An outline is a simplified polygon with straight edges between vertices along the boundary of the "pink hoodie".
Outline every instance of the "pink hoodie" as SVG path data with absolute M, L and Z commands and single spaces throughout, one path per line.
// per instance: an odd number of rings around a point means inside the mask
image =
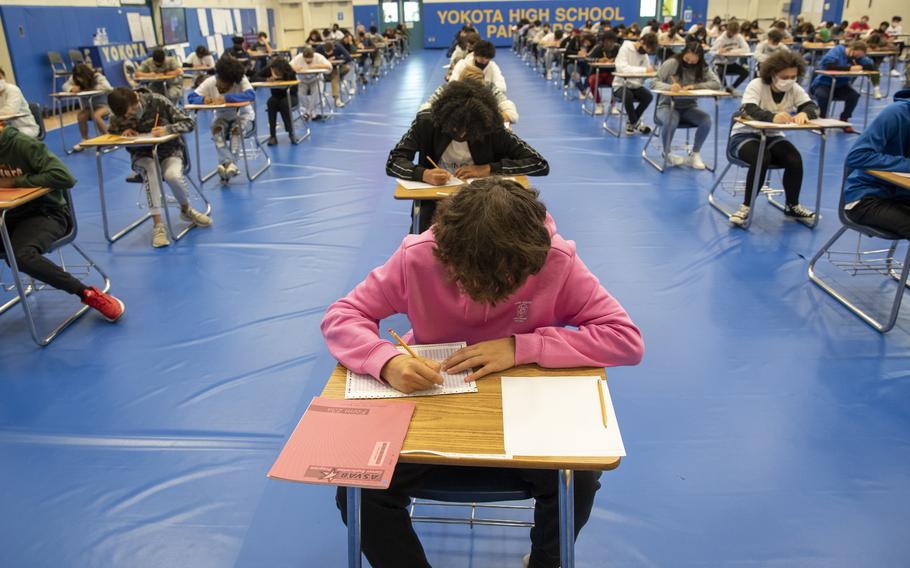
M 576 254 L 574 242 L 565 240 L 556 233 L 553 219 L 547 214 L 547 226 L 551 235 L 551 247 L 544 267 L 509 298 L 492 306 L 475 302 L 448 279 L 445 269 L 433 255 L 435 244 L 433 230 L 407 236 L 400 247 L 384 265 L 375 269 L 344 298 L 331 305 L 320 326 L 332 355 L 349 369 L 378 378 L 387 361 L 400 354 L 391 342 L 381 339 L 378 334 L 378 321 L 397 313 L 406 314 L 414 327 L 404 340 L 420 344 L 465 341 L 469 344 L 511 336 L 516 337 L 516 364 L 535 363 L 548 368 L 633 365 L 641 360 L 644 348 L 641 334 L 620 304 L 610 296 Z

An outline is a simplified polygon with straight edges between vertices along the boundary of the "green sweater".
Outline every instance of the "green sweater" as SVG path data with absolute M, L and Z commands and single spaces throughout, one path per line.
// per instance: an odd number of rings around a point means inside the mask
M 21 133 L 13 127 L 6 126 L 0 134 L 0 178 L 15 177 L 15 186 L 20 188 L 33 187 L 54 189 L 39 200 L 44 204 L 57 207 L 67 206 L 64 190 L 73 187 L 76 181 L 61 160 L 49 150 L 42 142 Z

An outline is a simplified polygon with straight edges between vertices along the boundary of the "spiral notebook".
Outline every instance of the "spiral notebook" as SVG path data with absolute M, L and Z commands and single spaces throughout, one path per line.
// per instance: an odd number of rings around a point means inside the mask
M 345 394 L 345 399 L 366 399 L 445 395 L 451 394 L 477 392 L 476 381 L 464 382 L 472 370 L 468 370 L 455 374 L 441 372 L 444 383 L 431 389 L 406 394 L 368 375 L 358 374 L 348 370 L 347 375 Z M 454 343 L 419 345 L 410 345 L 411 349 L 421 357 L 441 362 L 460 349 L 467 346 L 465 342 Z M 399 352 L 407 353 L 402 347 L 398 347 Z

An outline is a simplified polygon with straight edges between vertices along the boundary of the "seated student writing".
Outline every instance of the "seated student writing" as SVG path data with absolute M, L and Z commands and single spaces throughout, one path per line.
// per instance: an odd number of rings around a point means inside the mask
M 460 81 L 470 81 L 483 86 L 487 89 L 491 91 L 496 98 L 503 121 L 509 123 L 517 123 L 519 119 L 519 115 L 515 103 L 509 99 L 495 85 L 484 83 L 483 71 L 473 66 L 469 66 L 462 71 Z M 432 104 L 444 91 L 447 85 L 442 83 L 434 92 L 427 101 L 419 107 L 418 112 L 431 109 Z
M 113 114 L 110 129 L 110 133 L 129 137 L 144 134 L 158 137 L 170 134 L 182 134 L 194 131 L 195 123 L 191 118 L 169 100 L 158 94 L 142 88 L 134 92 L 121 86 L 110 93 L 108 101 Z M 184 175 L 185 159 L 185 145 L 180 137 L 169 142 L 158 145 L 158 156 L 161 167 L 161 174 L 180 206 L 182 220 L 201 227 L 209 227 L 212 219 L 190 207 L 188 183 Z M 152 152 L 153 148 L 149 146 L 136 147 L 126 146 L 131 157 L 132 169 L 139 174 L 146 190 L 149 212 L 153 219 L 152 246 L 156 248 L 170 245 L 167 231 L 161 219 L 162 191 Z
M 287 87 L 272 88 L 267 102 L 267 106 L 270 134 L 267 144 L 271 146 L 277 145 L 277 116 L 280 112 L 287 133 L 293 142 L 294 137 L 292 108 L 299 104 L 298 84 L 290 87 L 290 104 L 288 98 Z M 297 80 L 297 74 L 285 58 L 277 57 L 264 69 L 259 78 L 265 81 L 286 81 Z
M 253 132 L 253 121 L 255 117 L 254 104 L 236 108 L 216 109 L 211 127 L 212 134 L 219 160 L 218 173 L 223 183 L 227 183 L 230 179 L 239 174 L 239 169 L 236 165 L 234 157 L 244 139 Z M 255 93 L 249 81 L 245 75 L 242 63 L 230 56 L 219 58 L 215 68 L 215 75 L 206 79 L 201 85 L 189 94 L 188 101 L 192 104 L 215 104 L 247 102 L 255 102 Z
M 43 143 L 0 121 L 0 188 L 20 188 L 39 187 L 53 190 L 41 197 L 7 212 L 5 221 L 16 263 L 20 271 L 55 288 L 76 296 L 85 304 L 98 311 L 110 322 L 118 321 L 124 311 L 124 304 L 117 298 L 85 284 L 43 256 L 52 244 L 68 233 L 72 225 L 70 208 L 64 191 L 74 186 L 76 181 L 59 158 L 49 151 Z
M 614 79 L 615 98 L 620 101 L 625 100 L 625 109 L 628 119 L 626 130 L 627 136 L 637 132 L 648 134 L 652 131 L 641 119 L 643 114 L 652 101 L 653 96 L 648 89 L 644 87 L 644 79 L 616 77 Z M 627 40 L 622 43 L 616 58 L 616 72 L 620 74 L 636 74 L 649 73 L 654 71 L 649 58 L 649 54 L 653 54 L 658 47 L 657 34 L 649 33 L 644 35 L 637 41 Z
M 886 107 L 860 136 L 847 155 L 846 166 L 851 169 L 844 186 L 845 213 L 848 218 L 857 223 L 893 233 L 904 239 L 910 239 L 910 192 L 866 173 L 867 169 L 906 173 L 910 172 L 910 96 L 910 90 L 904 89 L 895 94 L 893 103 Z
M 851 85 L 855 77 L 838 77 L 834 78 L 824 75 L 816 74 L 810 86 L 810 92 L 820 108 L 821 116 L 827 116 L 828 106 L 832 99 L 836 101 L 844 101 L 844 107 L 839 118 L 843 121 L 849 121 L 859 101 L 860 95 Z M 837 71 L 849 71 L 856 72 L 875 69 L 872 60 L 866 56 L 867 44 L 862 41 L 854 41 L 848 46 L 838 45 L 829 50 L 821 59 L 818 64 L 818 69 Z M 843 129 L 848 133 L 857 133 L 852 127 Z
M 643 343 L 640 333 L 620 304 L 612 297 L 578 257 L 573 242 L 562 239 L 536 192 L 499 177 L 475 181 L 441 204 L 432 229 L 420 235 L 409 235 L 384 265 L 375 269 L 345 297 L 330 306 L 321 324 L 330 353 L 350 370 L 370 375 L 405 393 L 442 383 L 439 368 L 453 373 L 472 368 L 469 380 L 479 380 L 518 365 L 535 364 L 549 368 L 634 365 L 642 359 Z M 362 549 L 373 568 L 426 568 L 430 566 L 406 510 L 413 490 L 438 466 L 398 463 L 388 490 L 362 490 Z M 531 532 L 531 553 L 523 563 L 533 568 L 555 568 L 559 563 L 557 472 L 549 470 L 516 470 L 531 485 L 535 503 L 535 526 Z M 413 326 L 405 340 L 417 344 L 465 341 L 469 344 L 440 365 L 401 355 L 393 345 L 378 336 L 377 322 L 396 313 L 406 314 Z M 589 518 L 598 484 L 598 472 L 575 472 L 575 534 Z M 346 520 L 346 488 L 338 487 L 336 502 Z
M 468 65 L 472 65 L 482 70 L 484 74 L 485 82 L 493 84 L 503 93 L 507 92 L 506 82 L 498 66 L 493 60 L 496 54 L 496 48 L 490 41 L 480 40 L 474 44 L 474 48 L 473 52 L 466 55 L 451 71 L 451 75 L 450 80 L 456 81 L 459 80 L 462 70 Z
M 700 151 L 710 131 L 711 119 L 709 114 L 699 109 L 697 99 L 674 97 L 672 111 L 669 97 L 659 97 L 656 120 L 661 126 L 661 138 L 664 154 L 669 164 L 679 166 L 688 162 L 694 169 L 702 170 L 706 167 L 700 156 Z M 683 50 L 666 61 L 662 64 L 653 83 L 653 88 L 658 90 L 681 91 L 696 89 L 708 89 L 717 90 L 722 87 L 719 79 L 706 63 L 704 51 L 700 43 L 688 42 Z M 673 135 L 681 122 L 697 126 L 691 153 L 687 158 L 671 154 Z
M 602 33 L 599 41 L 588 54 L 588 58 L 599 63 L 613 63 L 616 59 L 620 48 L 617 35 L 613 30 L 609 29 Z M 595 115 L 604 114 L 604 108 L 599 89 L 611 87 L 614 79 L 612 70 L 601 68 L 592 68 L 587 81 L 595 103 Z
M 296 73 L 301 73 L 300 77 L 306 117 L 317 119 L 322 117 L 316 113 L 316 107 L 322 97 L 320 77 L 306 71 L 320 71 L 324 74 L 332 73 L 332 64 L 321 53 L 317 53 L 312 47 L 306 46 L 297 54 L 291 62 L 291 66 Z
M 330 76 L 331 88 L 334 103 L 337 108 L 342 108 L 345 106 L 340 97 L 341 83 L 350 70 L 353 59 L 347 50 L 339 43 L 329 40 L 318 46 L 314 50 L 324 56 L 330 63 L 337 62 L 341 63 L 337 65 L 333 65 Z M 354 94 L 352 90 L 349 94 Z
M 137 79 L 149 78 L 163 75 L 171 78 L 164 81 L 153 81 L 148 83 L 147 87 L 151 92 L 163 95 L 170 101 L 176 104 L 180 103 L 183 98 L 182 70 L 175 57 L 166 56 L 164 49 L 157 48 L 152 52 L 152 56 L 143 61 L 135 75 Z
M 452 175 L 462 180 L 493 175 L 514 176 L 518 175 L 543 176 L 549 174 L 549 165 L 541 155 L 504 126 L 496 98 L 491 90 L 470 81 L 452 81 L 438 96 L 428 111 L 419 112 L 408 131 L 391 151 L 386 166 L 387 175 L 398 178 L 423 182 L 438 186 L 444 185 Z M 421 232 L 429 228 L 435 201 L 421 203 L 419 225 Z M 415 155 L 419 155 L 417 165 L 412 162 Z
M 64 92 L 78 93 L 84 91 L 101 91 L 101 93 L 91 96 L 89 101 L 84 101 L 84 105 L 77 115 L 78 126 L 82 141 L 89 138 L 88 124 L 91 119 L 94 123 L 99 134 L 107 134 L 107 125 L 105 119 L 110 112 L 106 102 L 107 94 L 113 89 L 104 74 L 95 71 L 92 67 L 82 63 L 76 63 L 72 69 L 72 75 L 64 84 L 62 88 Z M 76 144 L 72 149 L 77 152 L 82 151 L 82 144 Z
M 191 53 L 184 63 L 184 67 L 195 68 L 205 68 L 210 69 L 214 67 L 215 63 L 214 58 L 206 46 L 198 45 L 193 53 Z
M 800 56 L 789 50 L 773 53 L 764 63 L 758 78 L 754 79 L 748 84 L 742 100 L 741 115 L 747 119 L 784 124 L 792 123 L 803 124 L 818 117 L 818 108 L 799 84 L 800 79 L 805 71 L 805 62 Z M 799 150 L 785 138 L 782 131 L 766 131 L 767 140 L 760 174 L 756 172 L 760 135 L 745 125 L 736 123 L 733 127 L 728 143 L 730 152 L 739 159 L 749 164 L 743 204 L 728 220 L 735 225 L 743 226 L 750 213 L 750 203 L 755 176 L 759 175 L 758 186 L 762 186 L 769 166 L 783 168 L 783 183 L 786 201 L 784 214 L 789 217 L 811 219 L 815 214 L 798 203 L 803 175 L 803 165 Z
M 775 52 L 790 49 L 782 43 L 783 37 L 780 31 L 773 27 L 767 34 L 767 37 L 756 45 L 754 56 L 760 70 L 760 65 L 771 55 Z
M 6 121 L 7 126 L 15 127 L 20 133 L 37 139 L 40 132 L 40 128 L 33 115 L 30 108 L 19 87 L 7 81 L 5 71 L 0 67 L 0 116 L 9 116 L 19 114 L 23 115 Z
M 715 39 L 711 45 L 710 52 L 714 57 L 715 66 L 723 84 L 726 80 L 726 75 L 736 75 L 737 78 L 731 87 L 727 87 L 727 91 L 738 97 L 736 88 L 748 78 L 749 70 L 739 62 L 737 56 L 726 57 L 725 54 L 750 52 L 751 50 L 747 42 L 739 32 L 740 28 L 739 23 L 735 21 L 731 21 L 726 24 L 725 32 Z

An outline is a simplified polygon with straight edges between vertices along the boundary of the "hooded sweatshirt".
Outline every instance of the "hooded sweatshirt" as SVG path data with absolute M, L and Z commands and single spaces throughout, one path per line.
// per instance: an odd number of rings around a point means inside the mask
M 34 206 L 63 207 L 67 205 L 64 190 L 73 187 L 76 181 L 61 160 L 46 148 L 44 143 L 23 134 L 13 127 L 7 125 L 0 134 L 0 178 L 15 178 L 15 184 L 17 188 L 40 187 L 54 190 L 34 201 Z
M 546 224 L 551 236 L 551 247 L 543 268 L 509 297 L 494 305 L 473 301 L 448 277 L 446 269 L 434 256 L 436 245 L 433 230 L 406 237 L 400 247 L 384 265 L 375 269 L 345 297 L 331 305 L 322 321 L 321 327 L 329 350 L 335 358 L 352 371 L 379 378 L 385 364 L 400 353 L 393 344 L 378 337 L 378 321 L 397 313 L 406 314 L 413 326 L 404 340 L 424 344 L 465 341 L 469 344 L 511 336 L 515 338 L 515 358 L 518 365 L 535 363 L 548 368 L 632 365 L 639 363 L 643 353 L 641 333 L 618 302 L 610 296 L 576 254 L 575 244 L 557 235 L 552 218 L 548 214 Z
M 865 170 L 880 170 L 894 172 L 910 172 L 910 89 L 904 89 L 894 94 L 894 102 L 885 108 L 864 131 L 847 155 L 845 165 L 852 170 L 847 179 L 844 189 L 845 203 L 849 206 L 867 196 L 874 196 L 884 198 L 910 200 L 910 192 L 867 174 Z

